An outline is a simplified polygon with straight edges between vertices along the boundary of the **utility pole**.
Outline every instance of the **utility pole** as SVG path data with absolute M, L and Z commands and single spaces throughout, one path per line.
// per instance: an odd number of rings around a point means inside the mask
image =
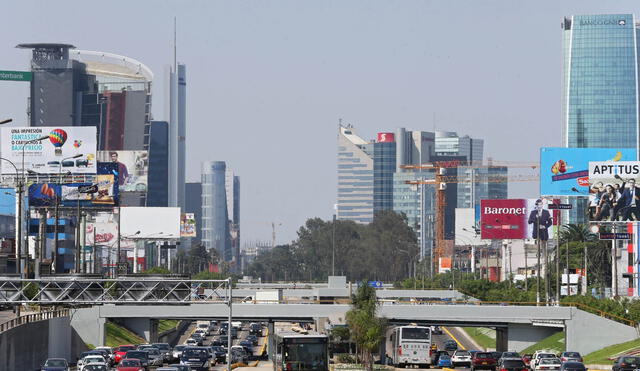
M 562 224 L 562 211 L 558 210 L 558 219 L 556 235 L 556 260 L 556 302 L 559 306 L 560 300 L 560 282 L 561 278 L 560 265 L 560 231 Z
M 569 242 L 567 238 L 566 243 L 566 258 L 565 256 L 566 262 L 566 271 L 567 291 L 567 296 L 571 296 L 570 285 L 569 266 Z
M 336 216 L 335 212 L 333 216 L 332 229 L 332 276 L 335 276 L 335 248 L 336 240 L 335 236 L 336 222 Z
M 527 246 L 525 242 L 524 247 L 524 254 L 525 272 L 525 291 L 528 291 L 528 259 Z

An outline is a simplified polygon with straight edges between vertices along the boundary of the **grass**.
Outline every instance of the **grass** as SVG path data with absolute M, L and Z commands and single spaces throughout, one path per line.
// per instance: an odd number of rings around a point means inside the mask
M 161 333 L 167 331 L 176 327 L 180 321 L 178 320 L 159 320 L 158 323 L 158 333 Z
M 485 350 L 490 348 L 494 350 L 496 346 L 495 335 L 492 337 L 487 334 L 489 329 L 473 327 L 463 327 L 463 330 L 479 345 Z
M 531 354 L 538 350 L 551 350 L 558 353 L 565 351 L 565 332 L 560 331 L 556 333 L 525 349 L 518 353 L 523 354 Z
M 106 332 L 106 346 L 113 347 L 126 344 L 142 344 L 147 342 L 145 340 L 129 330 L 116 324 L 112 322 L 106 322 L 105 328 Z
M 634 349 L 640 348 L 640 339 L 636 339 L 628 342 L 613 345 L 588 354 L 584 358 L 584 364 L 613 364 L 613 362 L 607 358 L 614 356 L 618 354 L 627 352 Z

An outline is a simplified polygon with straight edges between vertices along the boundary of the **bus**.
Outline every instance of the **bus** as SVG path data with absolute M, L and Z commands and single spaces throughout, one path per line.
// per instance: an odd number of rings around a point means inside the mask
M 274 337 L 275 346 L 274 365 L 274 371 L 305 371 L 309 370 L 318 371 L 329 371 L 329 363 L 328 336 L 315 333 L 304 334 L 286 331 L 288 332 L 277 332 Z
M 420 326 L 400 326 L 394 328 L 391 337 L 392 347 L 393 351 L 392 360 L 395 367 L 403 367 L 416 365 L 420 368 L 429 368 L 431 364 L 431 342 L 432 344 L 430 327 Z

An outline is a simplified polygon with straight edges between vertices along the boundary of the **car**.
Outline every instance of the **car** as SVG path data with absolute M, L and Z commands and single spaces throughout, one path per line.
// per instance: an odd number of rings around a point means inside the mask
M 107 364 L 106 360 L 102 355 L 98 354 L 91 354 L 93 355 L 88 355 L 83 358 L 79 361 L 77 365 L 79 371 L 84 371 L 85 367 L 86 366 L 92 364 Z
M 172 355 L 172 360 L 177 360 L 179 361 L 182 350 L 188 346 L 189 345 L 184 344 L 182 345 L 177 345 L 173 348 Z
M 178 369 L 176 370 L 183 371 L 190 371 L 192 370 L 190 366 L 186 365 L 176 364 L 172 364 L 169 366 Z
M 149 366 L 149 361 L 148 354 L 146 351 L 140 350 L 130 350 L 125 354 L 124 358 L 129 359 L 139 359 L 141 363 L 143 368 L 148 368 Z
M 439 357 L 437 366 L 440 367 L 452 367 L 452 363 L 451 358 L 452 357 L 447 354 L 444 354 Z
M 206 348 L 202 347 L 188 347 L 183 350 L 180 360 L 181 364 L 190 366 L 194 370 L 207 370 L 210 364 L 209 357 L 209 353 Z
M 164 361 L 162 354 L 161 354 L 159 349 L 154 347 L 150 347 L 152 348 L 146 348 L 142 350 L 148 353 L 149 361 L 149 365 L 154 366 L 162 366 Z
M 251 350 L 253 346 L 253 342 L 248 340 L 243 340 L 239 342 L 240 347 L 241 346 L 244 347 L 247 352 L 251 351 Z
M 113 363 L 112 357 L 112 353 L 109 348 L 105 347 L 98 347 L 94 349 L 93 348 L 92 352 L 97 352 L 105 358 L 105 362 L 110 365 L 114 364 Z
M 560 359 L 562 363 L 569 362 L 575 362 L 582 363 L 583 361 L 581 354 L 578 352 L 566 351 L 562 353 L 561 352 Z
M 474 370 L 482 369 L 495 370 L 497 365 L 497 361 L 492 353 L 493 352 L 478 352 L 473 355 L 471 367 L 471 371 L 476 371 Z
M 448 351 L 454 351 L 458 349 L 458 346 L 456 341 L 452 340 L 448 340 L 444 342 L 444 349 Z
M 252 342 L 253 346 L 257 346 L 259 343 L 258 337 L 255 335 L 246 335 L 248 336 L 244 339 Z
M 534 352 L 534 353 L 529 366 L 531 370 L 535 370 L 537 366 L 541 359 L 548 358 L 557 358 L 555 354 L 550 351 L 542 350 L 541 350 Z
M 504 353 L 500 352 L 494 351 L 490 353 L 494 354 L 493 355 L 494 359 L 496 359 L 496 361 L 498 361 L 502 358 L 502 354 Z
M 101 351 L 105 352 L 105 353 L 109 358 L 108 360 L 110 365 L 114 365 L 115 363 L 114 352 L 113 348 L 105 346 L 99 346 L 101 347 L 96 347 L 95 350 Z
M 249 356 L 244 347 L 237 345 L 231 347 L 231 363 L 247 363 Z M 228 353 L 227 356 L 228 358 Z
M 66 359 L 62 358 L 50 358 L 46 360 L 41 369 L 43 371 L 70 371 L 69 365 Z
M 538 363 L 536 365 L 534 371 L 547 370 L 559 370 L 561 366 L 561 362 L 559 358 L 540 358 Z
M 169 362 L 171 359 L 172 355 L 172 351 L 171 346 L 167 343 L 153 343 L 152 345 L 160 350 L 161 355 L 162 354 L 164 361 Z
M 497 369 L 501 371 L 529 371 L 522 359 L 510 357 L 506 358 L 504 357 L 499 360 L 497 365 Z
M 453 367 L 463 366 L 470 367 L 471 365 L 471 355 L 468 351 L 464 350 L 456 350 L 451 358 L 451 362 Z
M 617 358 L 615 362 L 612 367 L 612 371 L 633 371 L 636 369 L 640 368 L 640 357 L 623 355 Z
M 143 369 L 142 362 L 138 359 L 127 359 L 125 358 L 120 361 L 116 368 L 116 371 L 139 371 Z
M 217 337 L 211 340 L 211 345 L 214 346 L 223 346 L 223 344 L 221 340 L 220 341 L 220 337 Z
M 431 330 L 433 335 L 442 335 L 443 333 L 443 332 L 440 326 L 432 326 Z
M 507 359 L 514 360 L 512 359 L 518 360 L 522 360 L 522 357 L 516 352 L 502 352 L 500 359 Z
M 92 364 L 86 365 L 83 369 L 83 371 L 110 371 L 110 369 L 106 362 L 101 364 L 95 363 L 96 364 Z
M 210 348 L 212 349 L 214 356 L 214 360 L 221 363 L 225 362 L 226 356 L 226 350 L 221 346 L 211 346 Z
M 587 371 L 585 366 L 583 363 L 579 362 L 563 362 L 560 371 Z
M 199 346 L 199 342 L 196 339 L 190 338 L 186 340 L 185 344 L 188 346 Z
M 249 331 L 251 335 L 261 336 L 262 334 L 262 327 L 260 324 L 256 323 L 250 323 L 249 327 Z
M 529 367 L 532 359 L 533 354 L 524 354 L 523 356 L 522 354 L 522 359 L 526 366 Z
M 175 367 L 169 366 L 165 367 L 161 367 L 156 369 L 155 371 L 179 371 L 179 369 Z
M 136 350 L 136 346 L 131 344 L 127 344 L 129 345 L 121 345 L 118 347 L 114 348 L 114 360 L 116 364 L 120 362 L 124 357 L 127 351 L 134 350 Z
M 439 358 L 443 355 L 448 355 L 450 354 L 446 351 L 443 350 L 439 351 L 431 352 L 432 364 L 437 364 L 439 360 Z

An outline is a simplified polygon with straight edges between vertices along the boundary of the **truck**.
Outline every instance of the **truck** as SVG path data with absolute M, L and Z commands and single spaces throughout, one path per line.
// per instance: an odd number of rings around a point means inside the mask
M 267 291 L 256 291 L 255 298 L 255 303 L 269 303 L 276 304 L 283 301 L 282 290 L 271 290 Z

